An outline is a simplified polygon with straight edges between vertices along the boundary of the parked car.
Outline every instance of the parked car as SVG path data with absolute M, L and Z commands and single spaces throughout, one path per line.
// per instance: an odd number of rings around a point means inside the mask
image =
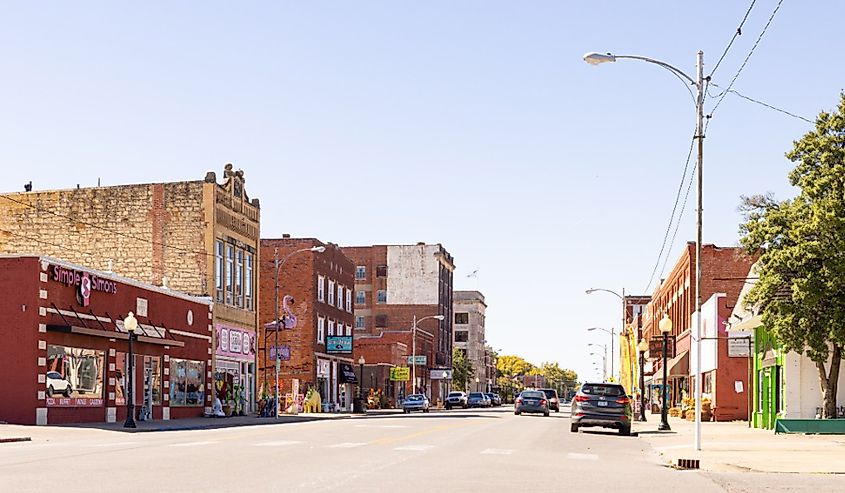
M 468 406 L 468 398 L 466 393 L 459 391 L 454 391 L 449 393 L 446 399 L 445 405 L 446 409 L 450 409 L 453 407 L 458 407 L 466 409 Z
M 488 398 L 484 394 L 480 392 L 471 392 L 468 397 L 468 406 L 472 408 L 473 407 L 490 407 L 490 402 Z
M 622 436 L 630 435 L 632 416 L 632 407 L 630 398 L 620 384 L 608 383 L 584 383 L 571 402 L 571 432 L 577 432 L 580 427 L 593 427 L 616 428 Z
M 515 415 L 519 415 L 524 412 L 529 413 L 541 413 L 545 416 L 549 416 L 550 412 L 549 413 L 548 401 L 544 392 L 537 390 L 527 390 L 520 393 L 515 402 L 514 413 Z
M 421 411 L 425 413 L 429 413 L 430 403 L 426 396 L 422 394 L 412 394 L 407 397 L 403 402 L 403 410 L 405 414 L 409 413 L 413 411 Z
M 556 412 L 560 412 L 560 403 L 558 394 L 555 389 L 547 388 L 537 389 L 545 394 L 549 404 L 549 409 Z
M 59 373 L 55 371 L 50 371 L 46 373 L 47 395 L 53 397 L 57 392 L 62 394 L 66 397 L 70 397 L 71 393 L 73 392 L 72 387 L 69 381 Z
M 485 393 L 485 395 L 491 402 L 491 406 L 501 406 L 502 404 L 502 400 L 500 396 L 498 394 L 494 393 Z

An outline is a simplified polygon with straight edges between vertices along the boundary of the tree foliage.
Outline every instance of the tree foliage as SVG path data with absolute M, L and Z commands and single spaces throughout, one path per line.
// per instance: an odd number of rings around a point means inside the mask
M 452 371 L 453 369 L 452 382 L 453 388 L 462 390 L 468 388 L 468 383 L 475 374 L 475 370 L 472 366 L 471 362 L 465 357 L 464 351 L 458 348 L 454 348 L 452 358 Z
M 786 350 L 806 354 L 817 366 L 825 403 L 823 417 L 834 417 L 839 369 L 845 337 L 845 94 L 841 94 L 838 109 L 832 113 L 822 112 L 817 119 L 815 128 L 799 139 L 785 156 L 797 165 L 789 174 L 790 183 L 799 189 L 798 195 L 792 200 L 777 201 L 770 195 L 744 196 L 740 210 L 744 213 L 745 223 L 740 226 L 741 243 L 748 252 L 759 255 L 759 279 L 746 298 L 748 303 L 761 309 L 764 323 Z
M 534 369 L 534 365 L 519 356 L 509 355 L 499 356 L 497 363 L 497 369 L 500 375 L 511 378 L 515 376 L 529 374 Z

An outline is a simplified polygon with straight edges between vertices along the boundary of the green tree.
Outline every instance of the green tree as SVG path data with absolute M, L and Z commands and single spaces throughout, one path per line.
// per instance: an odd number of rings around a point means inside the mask
M 500 375 L 511 378 L 515 376 L 530 374 L 531 370 L 534 369 L 534 365 L 533 365 L 521 357 L 512 355 L 505 355 L 503 356 L 499 356 L 497 363 L 497 369 Z
M 802 137 L 785 156 L 797 165 L 789 174 L 790 183 L 800 190 L 794 199 L 778 202 L 770 195 L 743 197 L 740 209 L 745 215 L 745 223 L 740 226 L 741 242 L 748 252 L 759 255 L 759 279 L 747 297 L 748 304 L 758 307 L 762 312 L 763 322 L 787 351 L 803 352 L 816 364 L 824 403 L 822 417 L 829 418 L 836 417 L 837 385 L 845 340 L 845 94 L 840 94 L 838 109 L 831 113 L 823 112 L 818 116 L 814 129 Z
M 452 371 L 453 369 L 452 384 L 453 388 L 463 390 L 467 389 L 467 384 L 474 375 L 475 371 L 470 362 L 466 358 L 464 353 L 465 352 L 458 348 L 454 348 L 452 358 Z

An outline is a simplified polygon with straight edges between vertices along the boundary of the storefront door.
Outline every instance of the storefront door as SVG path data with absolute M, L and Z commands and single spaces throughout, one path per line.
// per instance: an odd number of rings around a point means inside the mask
M 768 367 L 758 371 L 758 405 L 760 420 L 760 427 L 767 429 L 773 429 L 776 416 L 776 409 L 775 398 L 776 392 L 774 388 L 773 375 L 773 367 Z

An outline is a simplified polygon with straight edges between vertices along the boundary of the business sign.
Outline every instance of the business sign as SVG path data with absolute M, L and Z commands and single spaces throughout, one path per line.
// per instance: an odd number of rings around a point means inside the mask
M 649 358 L 663 358 L 663 336 L 655 337 L 649 340 Z M 673 358 L 675 355 L 675 336 L 668 336 L 668 352 L 667 358 Z
M 331 335 L 326 337 L 326 352 L 329 354 L 351 354 L 353 350 L 353 337 L 350 336 Z
M 246 361 L 252 360 L 255 354 L 255 333 L 246 329 L 240 329 L 218 324 L 216 327 L 216 355 Z
M 280 360 L 285 361 L 289 361 L 291 356 L 291 349 L 289 345 L 273 345 L 269 347 L 269 360 L 276 360 L 277 352 Z
M 424 366 L 427 364 L 427 357 L 425 356 L 421 356 L 417 355 L 415 361 L 413 356 L 408 356 L 407 361 L 408 365 L 413 364 Z M 413 362 L 416 361 L 416 363 Z
M 331 365 L 329 360 L 317 359 L 317 378 L 329 378 Z
M 410 381 L 410 368 L 406 367 L 391 367 L 390 370 L 390 381 Z
M 109 294 L 117 294 L 117 283 L 111 280 L 101 278 L 86 272 L 69 269 L 59 265 L 50 265 L 51 280 L 76 288 L 77 300 L 80 305 L 84 307 L 89 306 L 91 293 L 93 291 L 97 291 Z
M 453 370 L 449 369 L 431 369 L 429 373 L 432 380 L 451 380 L 453 377 Z
M 746 333 L 731 333 L 728 339 L 728 357 L 749 357 L 749 355 L 751 336 L 750 332 Z

